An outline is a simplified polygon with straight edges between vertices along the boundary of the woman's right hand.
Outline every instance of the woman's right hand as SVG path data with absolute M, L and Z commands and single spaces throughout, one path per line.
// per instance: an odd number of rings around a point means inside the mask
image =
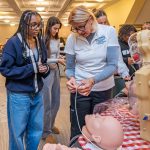
M 48 67 L 46 65 L 42 64 L 38 64 L 38 67 L 39 73 L 46 73 L 48 69 Z
M 74 77 L 71 77 L 67 82 L 66 84 L 68 89 L 71 93 L 75 93 L 76 91 L 77 86 L 76 81 Z
M 134 59 L 130 57 L 128 57 L 128 65 L 130 65 L 134 64 Z
M 64 58 L 60 58 L 58 59 L 58 63 L 59 63 L 65 66 L 66 65 L 65 62 L 66 62 Z
M 90 79 L 85 79 L 81 81 L 80 85 L 78 87 L 78 91 L 81 95 L 88 96 L 89 95 L 94 84 L 94 79 L 92 78 L 88 78 Z
M 58 59 L 58 63 L 59 63 L 65 66 L 66 64 L 65 56 L 60 55 Z

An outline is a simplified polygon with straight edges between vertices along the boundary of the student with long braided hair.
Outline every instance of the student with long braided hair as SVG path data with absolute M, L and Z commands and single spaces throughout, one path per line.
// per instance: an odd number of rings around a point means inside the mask
M 44 43 L 42 39 L 42 31 L 43 25 L 41 17 L 37 12 L 29 10 L 22 13 L 18 29 L 14 35 L 8 40 L 4 48 L 2 58 L 2 63 L 0 68 L 2 75 L 6 77 L 7 99 L 7 112 L 8 116 L 9 138 L 9 150 L 37 150 L 42 134 L 43 126 L 43 105 L 42 94 L 41 90 L 43 86 L 42 77 L 46 77 L 49 73 L 49 67 L 45 64 L 47 60 L 47 56 L 46 49 Z

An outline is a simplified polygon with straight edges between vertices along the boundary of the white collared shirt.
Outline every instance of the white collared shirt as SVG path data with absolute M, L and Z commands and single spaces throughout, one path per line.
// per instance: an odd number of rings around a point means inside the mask
M 118 41 L 114 27 L 102 25 L 101 24 L 97 24 L 97 27 L 96 32 L 90 44 L 89 43 L 86 38 L 80 36 L 73 33 L 68 37 L 65 48 L 65 53 L 69 54 L 74 55 L 76 56 L 75 75 L 76 81 L 79 82 L 84 79 L 87 79 L 93 77 L 98 73 L 102 71 L 103 71 L 103 67 L 106 66 L 107 62 L 106 57 L 107 51 L 107 47 L 115 46 L 119 46 Z M 97 83 L 93 86 L 92 91 L 102 91 L 107 90 L 113 87 L 114 85 L 114 79 L 113 75 L 102 81 Z

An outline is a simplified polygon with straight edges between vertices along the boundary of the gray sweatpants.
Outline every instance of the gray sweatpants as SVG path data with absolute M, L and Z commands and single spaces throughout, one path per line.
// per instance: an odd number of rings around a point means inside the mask
M 43 138 L 45 138 L 50 134 L 52 133 L 52 129 L 54 125 L 55 120 L 60 104 L 60 82 L 59 69 L 57 68 L 53 70 L 52 69 L 49 75 L 44 79 L 43 95 L 44 103 L 44 125 L 43 134 Z

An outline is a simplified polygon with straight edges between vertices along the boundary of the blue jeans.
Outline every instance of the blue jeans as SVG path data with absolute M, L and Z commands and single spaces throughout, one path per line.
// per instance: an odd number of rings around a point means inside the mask
M 30 150 L 37 150 L 42 134 L 43 128 L 43 101 L 41 92 L 35 94 L 23 93 L 17 93 L 9 91 L 7 91 L 7 112 L 8 118 L 9 138 L 9 150 L 25 150 L 23 149 Z

